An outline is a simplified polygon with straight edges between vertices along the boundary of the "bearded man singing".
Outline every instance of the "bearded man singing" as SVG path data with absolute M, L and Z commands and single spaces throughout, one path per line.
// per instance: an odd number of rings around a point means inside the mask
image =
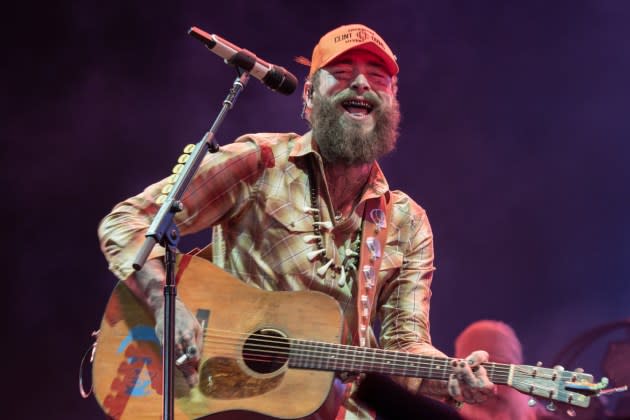
M 247 284 L 267 291 L 319 291 L 337 300 L 344 320 L 340 341 L 357 349 L 346 365 L 337 366 L 329 398 L 319 411 L 302 414 L 325 419 L 375 418 L 373 412 L 352 397 L 363 373 L 351 363 L 371 347 L 443 358 L 447 357 L 432 346 L 429 329 L 430 288 L 434 270 L 433 238 L 426 212 L 404 192 L 390 190 L 377 160 L 394 149 L 397 140 L 400 115 L 396 93 L 399 68 L 394 53 L 377 33 L 362 24 L 340 26 L 324 35 L 314 49 L 311 60 L 299 60 L 311 67 L 303 91 L 304 117 L 313 129 L 305 134 L 262 133 L 245 135 L 205 158 L 182 200 L 185 208 L 174 218 L 182 236 L 212 227 L 212 262 Z M 157 337 L 162 337 L 164 267 L 161 258 L 164 250 L 157 246 L 142 270 L 135 273 L 131 265 L 159 205 L 155 201 L 168 181 L 164 180 L 147 187 L 143 192 L 116 205 L 99 225 L 100 244 L 112 270 L 155 315 Z M 495 391 L 481 364 L 488 360 L 485 351 L 475 351 L 466 358 L 446 366 L 450 374 L 444 380 L 413 378 L 395 367 L 384 372 L 397 376 L 397 380 L 409 393 L 470 403 L 480 402 Z M 203 340 L 212 328 L 212 314 L 207 325 L 200 325 L 181 299 L 177 301 L 175 357 L 187 359 L 180 367 L 193 391 L 204 378 L 199 376 L 200 366 L 206 362 Z M 296 390 L 286 409 L 308 396 Z M 373 352 L 371 362 L 360 364 L 364 369 L 382 362 Z M 247 407 L 232 418 L 246 417 L 245 411 L 257 411 L 257 407 Z M 372 327 L 378 323 L 381 332 L 377 338 Z M 255 316 L 244 312 L 241 317 Z

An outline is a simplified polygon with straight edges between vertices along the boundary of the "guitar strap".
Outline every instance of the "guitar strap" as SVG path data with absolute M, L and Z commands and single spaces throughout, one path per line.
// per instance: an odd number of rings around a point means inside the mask
M 361 232 L 361 244 L 356 279 L 356 328 L 353 334 L 353 344 L 363 347 L 368 346 L 370 320 L 376 293 L 377 278 L 387 237 L 388 224 L 391 219 L 391 201 L 388 194 L 366 200 Z M 342 373 L 341 377 L 346 380 L 345 387 L 345 404 L 341 406 L 334 420 L 345 420 L 347 411 L 367 410 L 356 405 L 356 401 L 348 399 L 356 391 L 358 384 L 355 376 L 351 373 Z M 376 418 L 376 414 L 372 409 L 367 409 L 372 418 Z
M 384 194 L 379 197 L 368 199 L 364 211 L 361 235 L 361 246 L 359 254 L 359 264 L 357 268 L 356 322 L 358 327 L 353 336 L 354 344 L 363 347 L 368 345 L 368 334 L 371 317 L 371 312 L 374 304 L 377 280 L 387 236 L 388 223 L 391 217 L 389 194 Z

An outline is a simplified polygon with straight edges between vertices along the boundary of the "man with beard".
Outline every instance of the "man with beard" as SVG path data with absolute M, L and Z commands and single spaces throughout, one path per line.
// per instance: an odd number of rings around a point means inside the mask
M 339 303 L 345 322 L 344 335 L 346 344 L 446 357 L 432 346 L 429 331 L 430 286 L 434 269 L 432 235 L 426 212 L 405 193 L 390 190 L 376 160 L 395 148 L 400 117 L 396 95 L 398 66 L 394 54 L 378 34 L 363 25 L 354 24 L 339 27 L 321 37 L 310 60 L 300 59 L 311 68 L 303 90 L 304 116 L 313 129 L 305 135 L 269 133 L 245 135 L 206 158 L 182 198 L 184 208 L 174 218 L 183 236 L 213 226 L 212 262 L 246 283 L 270 291 L 315 290 L 331 296 Z M 164 250 L 156 246 L 142 270 L 136 273 L 130 265 L 143 241 L 145 233 L 158 207 L 155 201 L 168 181 L 164 180 L 145 188 L 144 192 L 117 205 L 99 226 L 100 243 L 113 271 L 155 313 L 157 337 L 162 337 L 164 266 L 159 258 Z M 472 403 L 484 400 L 494 389 L 481 364 L 487 360 L 486 352 L 476 351 L 448 367 L 451 380 L 397 379 L 411 393 Z M 198 383 L 197 365 L 202 355 L 202 328 L 181 300 L 176 301 L 175 351 L 179 360 L 188 360 L 180 366 L 191 386 Z M 335 412 L 321 415 L 325 418 L 372 418 L 374 413 L 351 398 L 359 378 L 341 373 L 334 382 Z M 380 325 L 380 337 L 373 336 L 372 323 Z

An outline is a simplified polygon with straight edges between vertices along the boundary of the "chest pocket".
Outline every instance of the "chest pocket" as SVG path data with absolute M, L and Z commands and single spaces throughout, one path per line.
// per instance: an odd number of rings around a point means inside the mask
M 268 197 L 264 205 L 264 221 L 259 228 L 263 239 L 260 245 L 264 259 L 269 266 L 270 270 L 277 279 L 282 278 L 291 283 L 279 285 L 279 289 L 294 289 L 299 283 L 310 284 L 309 280 L 305 278 L 305 273 L 312 272 L 312 262 L 307 259 L 306 253 L 312 250 L 314 245 L 304 241 L 305 236 L 313 233 L 313 218 L 311 214 L 304 212 L 304 209 L 284 199 Z
M 281 199 L 273 197 L 269 197 L 266 201 L 265 206 L 265 213 L 272 218 L 272 225 L 275 220 L 277 226 L 268 226 L 271 228 L 285 228 L 288 232 L 299 233 L 313 232 L 313 218 L 311 214 L 305 212 L 303 208 L 299 208 L 293 203 L 285 199 Z

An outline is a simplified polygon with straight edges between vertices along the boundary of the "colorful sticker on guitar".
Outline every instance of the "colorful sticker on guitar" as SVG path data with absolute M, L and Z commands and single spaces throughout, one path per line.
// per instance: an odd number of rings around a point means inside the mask
M 122 340 L 116 352 L 124 355 L 110 387 L 110 393 L 103 399 L 103 407 L 110 416 L 118 419 L 123 413 L 130 397 L 144 398 L 150 395 L 154 392 L 161 395 L 162 391 L 161 354 L 159 342 L 152 326 L 136 326 L 130 330 L 128 335 Z

